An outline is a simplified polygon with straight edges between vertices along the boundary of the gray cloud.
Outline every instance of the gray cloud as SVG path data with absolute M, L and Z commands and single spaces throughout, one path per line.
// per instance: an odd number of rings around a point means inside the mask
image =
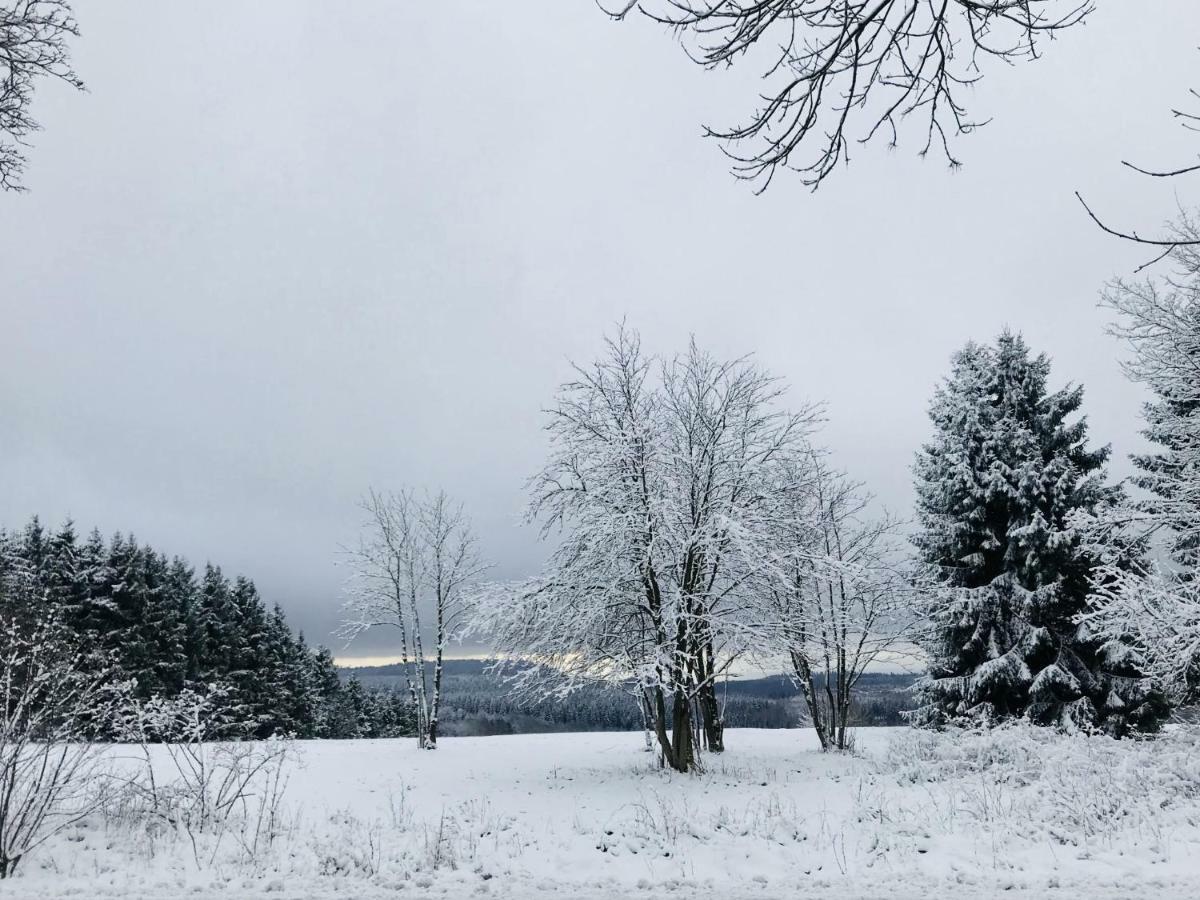
M 828 401 L 826 440 L 840 462 L 901 512 L 910 506 L 909 460 L 926 433 L 925 402 L 956 346 L 1012 325 L 1054 357 L 1057 379 L 1083 381 L 1095 436 L 1123 454 L 1137 446 L 1139 392 L 1122 379 L 1095 292 L 1112 273 L 1127 272 L 1146 255 L 1096 233 L 1073 200 L 1077 188 L 1114 220 L 1150 228 L 1176 207 L 1172 189 L 1121 170 L 1122 157 L 1160 166 L 1189 160 L 1195 143 L 1170 120 L 1169 106 L 1184 102 L 1198 56 L 1189 37 L 1200 23 L 1195 4 L 1171 0 L 1135 17 L 1111 2 L 1030 66 L 990 69 L 971 102 L 995 122 L 957 145 L 965 170 L 917 158 L 914 135 L 896 151 L 863 150 L 815 196 L 785 177 L 761 198 L 730 177 L 716 145 L 699 138 L 701 123 L 732 121 L 754 100 L 752 73 L 702 73 L 659 30 L 645 23 L 610 24 L 590 3 L 258 3 L 239 6 L 236 23 L 197 4 L 80 3 L 76 63 L 90 94 L 43 84 L 35 110 L 45 127 L 31 152 L 27 195 L 0 197 L 0 415 L 3 426 L 0 521 L 17 526 L 31 514 L 133 532 L 157 547 L 248 574 L 316 640 L 328 640 L 339 602 L 338 546 L 355 539 L 357 497 L 369 486 L 442 485 L 468 503 L 499 577 L 529 573 L 543 557 L 531 529 L 518 527 L 524 480 L 542 457 L 541 410 L 574 359 L 593 357 L 603 332 L 625 316 L 651 346 L 670 351 L 690 335 L 723 354 L 751 353 L 791 384 L 796 397 Z M 383 637 L 353 652 L 386 653 Z

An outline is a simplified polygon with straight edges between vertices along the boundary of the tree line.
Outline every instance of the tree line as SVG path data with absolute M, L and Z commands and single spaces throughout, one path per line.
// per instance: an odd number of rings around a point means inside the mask
M 353 680 L 342 683 L 329 649 L 309 646 L 302 634 L 293 634 L 279 605 L 268 608 L 249 577 L 227 578 L 219 567 L 207 563 L 200 574 L 182 557 L 170 558 L 133 538 L 118 533 L 106 541 L 97 529 L 81 541 L 71 521 L 52 532 L 36 516 L 19 532 L 0 530 L 0 616 L 6 625 L 52 637 L 82 657 L 77 675 L 87 680 L 102 674 L 106 683 L 123 685 L 132 700 L 178 697 L 188 687 L 220 688 L 226 734 L 260 738 L 278 734 L 312 737 L 387 736 L 412 732 L 411 710 L 402 698 L 370 692 Z M 109 726 L 99 720 L 95 724 L 102 737 Z
M 544 696 L 534 699 L 516 696 L 504 679 L 494 674 L 496 660 L 482 659 L 446 659 L 440 731 L 451 736 L 497 734 L 596 731 L 638 731 L 645 725 L 638 704 L 632 701 L 629 685 L 598 682 L 571 692 L 567 697 Z M 721 684 L 720 695 L 723 719 L 731 727 L 768 728 L 792 728 L 808 724 L 808 715 L 800 687 L 785 674 L 768 677 L 733 678 Z M 913 674 L 868 673 L 858 684 L 853 700 L 852 726 L 893 726 L 903 724 L 903 712 L 913 709 Z M 352 669 L 352 674 L 368 688 L 405 693 L 406 672 L 401 664 Z

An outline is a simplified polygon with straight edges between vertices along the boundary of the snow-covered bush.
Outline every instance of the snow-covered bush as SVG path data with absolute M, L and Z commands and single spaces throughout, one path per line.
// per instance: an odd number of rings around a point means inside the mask
M 105 676 L 85 670 L 82 652 L 70 642 L 53 617 L 25 618 L 0 612 L 0 878 L 7 878 L 25 856 L 57 834 L 89 815 L 102 802 L 105 783 L 98 749 L 92 738 L 94 720 L 103 716 L 108 699 Z M 0 583 L 0 602 L 12 594 Z
M 1200 732 L 1191 728 L 1172 730 L 1153 740 L 1121 741 L 1103 735 L 1063 734 L 1019 722 L 990 730 L 905 731 L 890 744 L 882 770 L 902 784 L 922 785 L 930 802 L 926 809 L 910 808 L 909 816 L 926 824 L 967 822 L 1014 837 L 1045 837 L 1057 843 L 1082 844 L 1094 838 L 1110 840 L 1125 832 L 1154 834 L 1177 808 L 1190 816 L 1200 795 Z
M 291 739 L 278 737 L 262 741 L 236 741 L 220 739 L 231 725 L 223 703 L 226 693 L 221 687 L 200 691 L 189 688 L 175 697 L 131 702 L 121 724 L 121 738 L 140 749 L 142 766 L 128 781 L 121 812 L 188 839 L 196 866 L 213 861 L 226 837 L 235 840 L 241 857 L 252 862 L 276 840 L 283 826 L 282 799 L 294 753 Z

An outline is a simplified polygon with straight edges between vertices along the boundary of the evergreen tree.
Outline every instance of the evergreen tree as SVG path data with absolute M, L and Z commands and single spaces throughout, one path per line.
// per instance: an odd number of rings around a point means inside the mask
M 1161 302 L 1148 313 L 1137 304 L 1138 294 L 1126 294 L 1124 300 L 1133 308 L 1126 312 L 1136 323 L 1116 333 L 1131 340 L 1141 357 L 1126 368 L 1130 375 L 1154 391 L 1155 399 L 1142 407 L 1146 426 L 1141 434 L 1159 447 L 1156 451 L 1131 457 L 1139 472 L 1134 482 L 1151 495 L 1129 505 L 1155 526 L 1166 526 L 1167 547 L 1174 562 L 1190 578 L 1200 562 L 1200 472 L 1196 471 L 1200 442 L 1200 303 L 1174 299 L 1170 307 Z M 1170 330 L 1161 326 L 1169 311 Z M 1133 318 L 1133 311 L 1140 312 L 1140 318 Z
M 374 737 L 369 710 L 370 698 L 359 680 L 352 676 L 343 685 L 340 692 L 340 700 L 335 718 L 336 723 L 334 736 L 349 738 Z
M 113 573 L 108 565 L 108 548 L 98 529 L 94 529 L 77 553 L 79 574 L 82 581 L 82 595 L 81 606 L 76 617 L 76 627 L 94 642 L 98 642 L 111 609 L 110 597 Z
M 107 586 L 109 597 L 109 621 L 101 633 L 101 645 L 121 659 L 125 675 L 137 681 L 137 694 L 142 697 L 152 696 L 158 691 L 154 671 L 157 649 L 152 630 L 148 625 L 147 588 L 144 580 L 143 552 L 133 537 L 126 538 L 117 533 L 110 542 L 107 566 L 111 580 Z
M 269 699 L 263 679 L 265 632 L 265 615 L 260 598 L 253 583 L 243 576 L 237 576 L 229 596 L 232 621 L 224 624 L 229 625 L 228 651 L 229 661 L 224 680 L 233 688 L 232 697 L 236 705 L 242 709 L 242 718 L 248 725 L 248 733 L 253 736 L 265 736 L 264 732 L 269 733 L 270 717 Z
M 276 605 L 265 617 L 258 674 L 259 732 L 264 735 L 279 733 L 290 734 L 300 737 L 313 737 L 315 719 L 307 649 L 302 636 L 294 638 L 280 607 Z
M 14 621 L 20 621 L 33 612 L 20 602 L 21 598 L 28 596 L 29 592 L 18 589 L 30 583 L 31 579 L 21 552 L 22 544 L 15 536 L 4 530 L 0 530 L 0 615 Z M 11 590 L 5 591 L 5 586 Z
M 21 545 L 21 555 L 25 565 L 39 587 L 44 587 L 47 580 L 47 567 L 51 559 L 50 542 L 38 517 L 34 516 L 24 529 Z
M 182 686 L 198 682 L 202 639 L 199 620 L 199 590 L 192 567 L 180 557 L 173 557 L 166 571 L 167 594 L 171 597 L 177 619 L 176 626 L 177 643 L 173 677 Z
M 50 538 L 44 580 L 49 599 L 61 610 L 65 623 L 75 623 L 81 613 L 87 596 L 87 576 L 81 565 L 81 555 L 73 523 L 69 520 Z
M 231 587 L 219 568 L 208 563 L 201 579 L 196 614 L 196 646 L 193 651 L 196 661 L 196 677 L 200 682 L 211 683 L 220 680 L 232 670 L 234 659 L 232 651 L 237 643 L 235 639 L 236 618 L 231 596 Z
M 173 696 L 183 689 L 186 681 L 187 666 L 186 639 L 186 586 L 179 583 L 172 575 L 172 569 L 165 556 L 145 547 L 141 556 L 141 587 L 144 592 L 143 617 L 136 630 L 144 635 L 144 642 L 150 649 L 152 664 L 146 675 L 148 679 L 147 693 Z
M 913 540 L 933 585 L 929 610 L 932 626 L 925 644 L 930 666 L 916 720 L 925 724 L 1024 717 L 1038 723 L 1104 729 L 1115 733 L 1155 727 L 1165 712 L 1161 699 L 1148 691 L 1128 661 L 1074 623 L 1085 608 L 1092 574 L 1099 563 L 1070 525 L 1073 514 L 1095 512 L 1119 500 L 1119 491 L 1103 484 L 1107 448 L 1088 449 L 1086 420 L 1068 421 L 1081 408 L 1082 387 L 1048 393 L 1049 362 L 1043 354 L 1033 358 L 1021 337 L 1005 331 L 993 347 L 971 343 L 954 357 L 951 375 L 935 396 L 930 412 L 936 435 L 919 453 L 915 467 L 919 532 Z
M 324 738 L 345 736 L 338 733 L 340 722 L 341 683 L 332 655 L 327 648 L 321 647 L 309 657 L 309 682 L 312 700 L 311 705 L 314 711 L 314 736 Z

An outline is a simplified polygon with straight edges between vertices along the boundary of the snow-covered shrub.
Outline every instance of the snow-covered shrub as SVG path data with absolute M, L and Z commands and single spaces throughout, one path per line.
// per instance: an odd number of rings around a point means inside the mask
M 278 737 L 262 741 L 236 741 L 219 739 L 229 726 L 221 687 L 200 691 L 188 689 L 173 697 L 131 702 L 120 726 L 121 737 L 140 748 L 142 767 L 128 782 L 121 806 L 123 815 L 140 818 L 148 828 L 171 831 L 188 839 L 197 867 L 214 860 L 226 836 L 234 840 L 243 859 L 252 862 L 275 841 L 283 827 L 282 799 L 294 753 L 291 739 Z
M 332 832 L 338 839 L 334 840 L 328 835 L 314 836 L 312 843 L 318 874 L 324 877 L 373 877 L 379 873 L 383 859 L 383 825 L 378 821 L 366 821 L 347 808 L 332 814 L 327 820 Z
M 314 861 L 317 876 L 350 879 L 370 879 L 386 885 L 401 885 L 411 882 L 427 887 L 438 871 L 454 872 L 479 866 L 479 858 L 512 858 L 521 854 L 520 842 L 528 839 L 528 835 L 512 835 L 513 817 L 498 813 L 486 798 L 472 799 L 430 811 L 428 815 L 418 818 L 407 800 L 407 787 L 402 787 L 399 794 L 389 794 L 384 817 L 365 817 L 350 806 L 336 810 L 308 825 L 305 852 L 290 851 L 288 864 L 294 868 L 297 859 Z
M 31 618 L 9 613 L 6 606 L 0 617 L 0 878 L 7 878 L 25 856 L 57 834 L 90 815 L 103 800 L 105 785 L 98 747 L 93 740 L 95 721 L 104 716 L 110 697 L 105 675 L 87 669 L 83 655 L 51 615 Z M 0 583 L 0 602 L 10 598 L 15 585 Z
M 904 731 L 889 744 L 886 760 L 901 782 L 942 782 L 986 772 L 993 777 L 1025 784 L 1034 777 L 1041 765 L 1040 750 L 1054 739 L 1054 734 L 1017 723 L 990 729 L 949 729 L 943 732 L 915 729 Z
M 884 762 L 884 771 L 903 783 L 924 785 L 929 802 L 925 809 L 909 808 L 909 819 L 954 826 L 967 822 L 1010 837 L 1044 837 L 1058 843 L 1083 844 L 1097 838 L 1109 842 L 1121 834 L 1156 836 L 1175 809 L 1187 816 L 1200 796 L 1200 730 L 1181 728 L 1151 740 L 1123 741 L 1100 735 L 1064 734 L 1021 723 L 988 730 L 911 731 L 893 740 Z

